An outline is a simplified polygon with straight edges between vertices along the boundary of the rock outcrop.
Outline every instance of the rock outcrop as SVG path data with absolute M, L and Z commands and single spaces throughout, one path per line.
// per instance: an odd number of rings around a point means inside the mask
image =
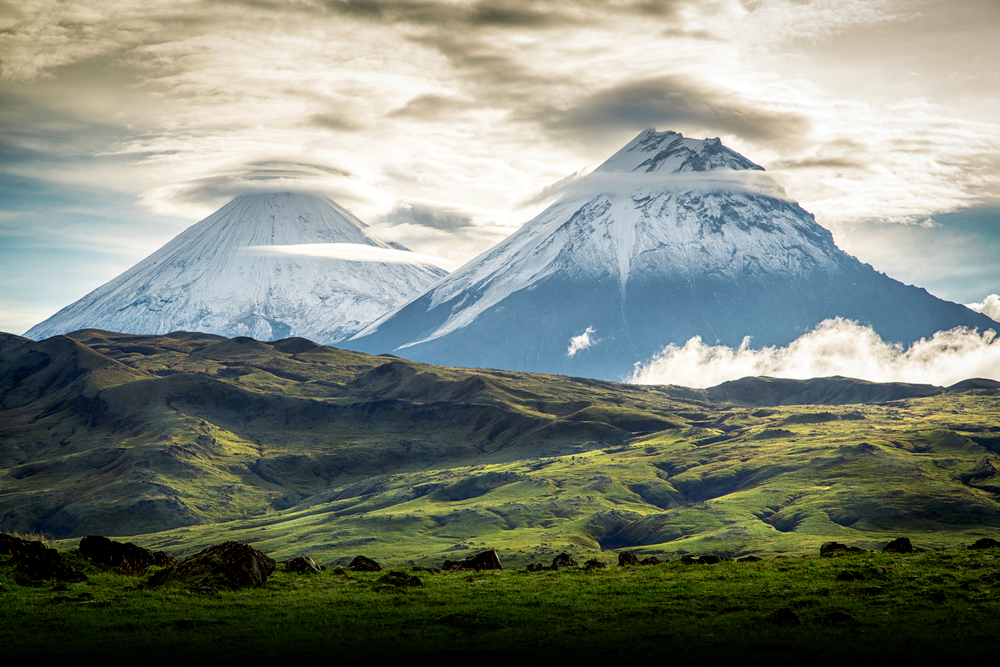
M 156 573 L 148 580 L 146 587 L 157 587 L 168 583 L 198 590 L 258 588 L 264 586 L 268 578 L 275 571 L 276 561 L 245 543 L 237 542 L 226 542 L 221 544 L 209 547 L 186 559 L 177 566 L 167 568 Z

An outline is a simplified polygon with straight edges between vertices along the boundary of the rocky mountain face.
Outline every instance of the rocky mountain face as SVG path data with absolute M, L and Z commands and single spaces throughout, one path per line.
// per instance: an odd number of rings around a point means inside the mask
M 692 337 L 736 347 L 748 335 L 753 346 L 785 345 L 829 317 L 843 317 L 872 326 L 885 340 L 906 343 L 958 325 L 985 329 L 996 324 L 984 316 L 887 277 L 837 248 L 829 231 L 787 196 L 763 169 L 713 139 L 693 140 L 676 133 L 646 130 L 589 175 L 569 186 L 555 203 L 513 235 L 453 273 L 418 298 L 377 321 L 341 345 L 364 352 L 390 353 L 429 363 L 532 371 L 621 380 L 669 343 L 682 344 Z
M 386 243 L 373 235 L 367 225 L 329 199 L 301 194 L 279 193 L 240 196 L 201 222 L 195 224 L 140 263 L 28 331 L 25 335 L 36 340 L 87 328 L 138 334 L 163 334 L 175 331 L 192 331 L 269 340 L 300 336 L 328 344 L 341 340 L 432 286 L 447 273 L 435 266 L 404 259 L 399 245 Z M 372 261 L 359 252 L 353 260 L 292 253 L 288 247 L 314 244 L 353 244 L 361 250 L 378 249 L 397 251 L 390 261 Z

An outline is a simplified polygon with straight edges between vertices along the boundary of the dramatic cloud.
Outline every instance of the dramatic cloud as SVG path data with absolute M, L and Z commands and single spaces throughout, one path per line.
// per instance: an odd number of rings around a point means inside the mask
M 390 225 L 411 224 L 443 230 L 454 230 L 474 226 L 473 218 L 468 212 L 458 208 L 437 206 L 427 202 L 405 201 L 383 216 L 379 221 Z
M 596 344 L 599 340 L 590 337 L 595 333 L 594 327 L 587 327 L 585 331 L 581 334 L 570 338 L 570 344 L 567 350 L 567 356 L 572 357 L 578 352 L 589 348 Z
M 981 313 L 1000 323 L 1000 295 L 992 294 L 985 298 L 982 302 L 965 304 L 968 308 Z
M 53 311 L 73 300 L 66 289 L 93 289 L 106 271 L 120 271 L 142 258 L 147 246 L 206 216 L 233 195 L 268 190 L 302 191 L 332 196 L 392 239 L 423 253 L 462 263 L 528 221 L 551 195 L 540 187 L 589 171 L 648 125 L 697 137 L 714 136 L 768 170 L 785 191 L 880 270 L 898 267 L 920 285 L 927 258 L 878 245 L 868 223 L 939 221 L 942 230 L 913 227 L 924 249 L 949 230 L 944 214 L 1000 204 L 1000 67 L 1000 8 L 994 0 L 945 3 L 922 0 L 444 0 L 73 0 L 0 0 L 0 213 L 17 214 L 0 225 L 0 234 L 16 225 L 39 248 L 50 238 L 79 239 L 77 264 L 94 261 L 87 234 L 94 217 L 54 215 L 55 211 L 102 201 L 109 238 L 135 251 L 95 270 L 89 283 L 63 279 L 67 255 L 38 256 L 40 279 L 0 300 L 0 314 L 44 301 Z M 966 234 L 968 254 L 946 284 L 948 298 L 970 301 L 997 288 L 977 235 Z M 0 270 L 13 271 L 13 244 L 0 245 Z M 412 202 L 433 202 L 430 212 Z
M 798 114 L 764 108 L 736 95 L 719 90 L 711 90 L 693 80 L 678 76 L 662 76 L 614 85 L 574 101 L 573 106 L 564 110 L 542 108 L 537 112 L 540 122 L 554 130 L 572 135 L 589 137 L 616 130 L 629 130 L 640 127 L 675 127 L 680 125 L 740 136 L 751 141 L 778 143 L 796 142 L 808 129 L 808 119 Z
M 635 372 L 627 381 L 640 384 L 671 384 L 695 387 L 707 387 L 743 377 L 760 376 L 803 379 L 812 377 L 843 376 L 878 382 L 926 383 L 946 386 L 965 379 L 979 377 L 1000 380 L 1000 341 L 994 331 L 978 332 L 960 328 L 935 334 L 931 339 L 924 339 L 906 348 L 885 343 L 871 328 L 838 318 L 824 321 L 817 328 L 782 348 L 770 347 L 753 350 L 747 338 L 738 349 L 721 346 L 709 346 L 696 336 L 682 346 L 670 345 L 645 364 L 637 364 Z

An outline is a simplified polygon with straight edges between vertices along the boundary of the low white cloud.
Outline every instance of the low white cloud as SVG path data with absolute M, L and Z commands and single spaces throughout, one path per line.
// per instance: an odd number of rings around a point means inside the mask
M 695 387 L 707 387 L 748 376 L 763 376 L 803 379 L 838 375 L 878 382 L 899 382 L 922 383 L 946 386 L 967 378 L 980 377 L 1000 380 L 1000 340 L 992 329 L 983 333 L 963 328 L 938 332 L 929 339 L 922 339 L 907 348 L 887 343 L 871 328 L 852 321 L 837 318 L 824 321 L 816 328 L 784 347 L 751 348 L 748 336 L 738 348 L 706 345 L 698 336 L 681 346 L 670 344 L 645 364 L 639 363 L 627 381 L 640 384 L 670 384 Z
M 1000 322 L 1000 295 L 996 294 L 991 294 L 985 298 L 982 302 L 965 304 L 969 308 L 977 312 L 981 313 L 994 320 Z
M 429 264 L 448 269 L 454 268 L 453 263 L 441 258 L 400 249 L 384 248 L 363 244 L 341 243 L 315 243 L 313 244 L 300 244 L 257 246 L 246 246 L 245 251 L 255 254 L 300 256 L 361 262 L 403 263 L 412 264 Z
M 591 347 L 596 344 L 600 340 L 591 337 L 595 332 L 594 327 L 588 327 L 583 333 L 577 336 L 571 337 L 569 346 L 567 350 L 567 356 L 572 357 L 578 352 Z

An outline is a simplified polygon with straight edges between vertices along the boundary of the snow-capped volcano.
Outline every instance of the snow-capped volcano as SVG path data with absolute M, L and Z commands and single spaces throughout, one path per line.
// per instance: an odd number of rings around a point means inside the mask
M 422 261 L 400 245 L 382 242 L 358 219 L 330 199 L 300 194 L 278 193 L 239 196 L 203 221 L 193 225 L 137 265 L 31 329 L 24 335 L 37 340 L 87 327 L 136 334 L 161 334 L 182 330 L 273 340 L 298 335 L 327 345 L 343 339 L 427 289 L 447 273 Z M 331 248 L 330 243 L 351 259 L 333 259 L 311 250 Z
M 885 340 L 909 342 L 958 325 L 987 328 L 988 318 L 882 275 L 837 248 L 830 233 L 794 202 L 758 166 L 714 139 L 692 140 L 677 133 L 646 130 L 593 172 L 567 188 L 561 199 L 500 244 L 466 264 L 422 296 L 371 325 L 341 345 L 366 352 L 389 352 L 429 363 L 549 372 L 619 380 L 670 342 L 680 344 L 695 336 L 735 347 L 748 335 L 755 345 L 787 344 L 827 318 L 840 316 L 872 325 Z

